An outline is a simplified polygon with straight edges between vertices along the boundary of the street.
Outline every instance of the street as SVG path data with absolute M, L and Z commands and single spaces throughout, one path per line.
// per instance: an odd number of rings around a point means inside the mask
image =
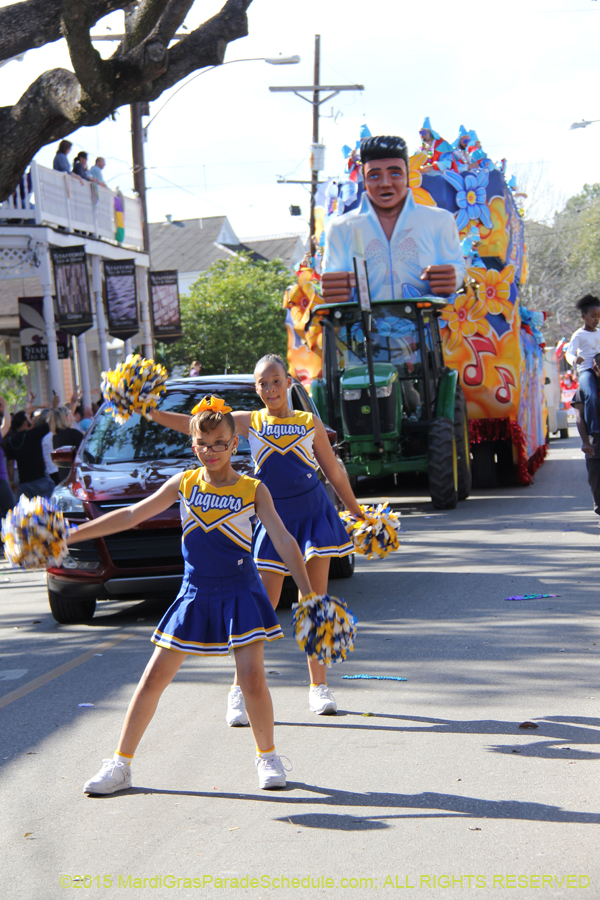
M 85 797 L 81 787 L 113 753 L 130 696 L 151 653 L 150 636 L 165 607 L 159 603 L 101 604 L 90 625 L 58 626 L 49 613 L 43 573 L 0 567 L 1 637 L 0 690 L 2 792 L 0 826 L 2 896 L 14 900 L 59 900 L 78 888 L 97 898 L 248 897 L 256 898 L 373 897 L 373 891 L 443 897 L 571 897 L 574 888 L 590 898 L 600 898 L 600 875 L 595 828 L 598 824 L 598 634 L 596 624 L 600 543 L 580 445 L 572 427 L 569 440 L 552 440 L 550 455 L 531 486 L 476 491 L 453 511 L 434 511 L 424 483 L 372 494 L 367 500 L 388 498 L 402 514 L 401 550 L 381 561 L 358 560 L 354 578 L 332 582 L 331 592 L 344 598 L 360 622 L 355 652 L 329 674 L 340 710 L 336 717 L 318 717 L 308 711 L 308 671 L 292 634 L 288 609 L 279 614 L 286 639 L 266 647 L 266 668 L 275 708 L 277 752 L 293 761 L 286 791 L 258 791 L 251 729 L 227 729 L 224 719 L 233 659 L 188 659 L 163 698 L 133 762 L 134 789 L 102 798 Z M 407 681 L 344 679 L 343 675 L 399 676 Z M 545 599 L 507 601 L 508 596 L 556 593 Z

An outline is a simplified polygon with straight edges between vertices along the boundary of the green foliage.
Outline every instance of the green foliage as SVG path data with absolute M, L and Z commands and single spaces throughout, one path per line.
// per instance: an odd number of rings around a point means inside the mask
M 189 296 L 182 297 L 181 304 L 183 338 L 174 344 L 164 345 L 164 363 L 170 371 L 175 364 L 188 366 L 195 360 L 202 362 L 202 375 L 224 373 L 227 360 L 229 374 L 253 372 L 256 361 L 268 352 L 285 356 L 287 344 L 285 324 L 285 311 L 282 307 L 283 292 L 293 278 L 281 261 L 254 261 L 243 255 L 217 261 L 193 283 Z
M 27 390 L 24 378 L 27 374 L 28 370 L 26 363 L 11 363 L 7 356 L 0 354 L 0 394 L 7 402 L 8 406 L 11 410 L 15 411 L 23 406 L 25 401 Z
M 525 301 L 527 306 L 548 311 L 552 314 L 545 331 L 549 343 L 563 336 L 567 337 L 581 325 L 581 319 L 575 308 L 576 301 L 586 293 L 600 296 L 600 184 L 586 185 L 581 192 L 569 199 L 562 210 L 556 213 L 551 224 L 546 225 L 532 221 L 526 222 L 526 240 L 528 247 L 529 277 Z

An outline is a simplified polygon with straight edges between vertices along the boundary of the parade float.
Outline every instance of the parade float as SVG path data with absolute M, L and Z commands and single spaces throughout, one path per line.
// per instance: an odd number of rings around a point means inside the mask
M 547 414 L 544 391 L 544 342 L 541 330 L 545 313 L 528 310 L 521 300 L 528 273 L 523 218 L 514 180 L 505 178 L 506 160 L 495 165 L 484 152 L 475 132 L 462 127 L 454 144 L 443 140 L 426 119 L 421 131 L 422 147 L 410 157 L 409 182 L 416 203 L 446 209 L 455 217 L 466 265 L 465 282 L 437 314 L 445 365 L 456 372 L 467 404 L 474 487 L 493 487 L 499 482 L 515 481 L 526 486 L 547 454 Z M 315 316 L 315 310 L 322 305 L 320 264 L 328 221 L 358 207 L 363 189 L 357 147 L 345 147 L 346 175 L 342 181 L 331 180 L 321 187 L 318 199 L 316 241 L 318 252 L 299 267 L 296 283 L 285 292 L 284 305 L 287 309 L 288 357 L 291 372 L 316 396 L 323 376 L 323 349 L 322 308 Z M 404 296 L 412 302 L 427 291 L 403 284 Z

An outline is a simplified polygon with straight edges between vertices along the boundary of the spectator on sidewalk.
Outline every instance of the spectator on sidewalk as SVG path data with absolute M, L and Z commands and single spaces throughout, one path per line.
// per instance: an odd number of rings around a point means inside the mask
M 8 476 L 4 453 L 0 445 L 0 518 L 4 518 L 8 512 L 15 504 L 15 498 L 10 486 Z M 11 422 L 8 405 L 4 399 L 0 397 L 0 415 L 3 417 L 0 425 L 0 434 L 3 440 L 9 431 Z
M 191 365 L 189 375 L 191 377 L 199 376 L 201 373 L 202 365 L 199 361 L 194 360 Z
M 592 493 L 594 504 L 594 512 L 600 517 L 600 444 L 591 442 L 586 423 L 585 412 L 585 407 L 586 398 L 583 390 L 579 386 L 571 401 L 571 405 L 575 410 L 577 428 L 582 441 L 582 450 L 585 455 L 588 480 Z M 600 352 L 593 359 L 593 370 L 597 380 L 597 384 L 600 385 Z M 597 412 L 600 416 L 600 389 L 597 389 L 596 396 Z
M 60 406 L 52 412 L 50 418 L 50 430 L 53 436 L 53 449 L 57 449 L 64 446 L 74 446 L 77 450 L 83 439 L 83 435 L 80 429 L 75 426 L 73 415 L 68 407 L 64 406 Z
M 90 167 L 89 173 L 96 181 L 99 184 L 106 186 L 104 180 L 102 171 L 105 166 L 105 159 L 101 157 L 97 157 L 94 166 Z
M 92 420 L 93 414 L 92 410 L 80 403 L 73 412 L 74 428 L 79 429 L 82 434 L 85 434 L 89 428 Z
M 78 449 L 83 439 L 83 434 L 75 425 L 73 415 L 68 407 L 64 406 L 60 406 L 53 411 L 50 418 L 50 429 L 52 433 L 52 439 L 53 449 L 71 446 Z M 61 482 L 68 474 L 71 468 L 69 464 L 68 466 L 60 466 L 58 470 Z
M 47 473 L 52 479 L 55 485 L 59 484 L 62 479 L 59 474 L 59 469 L 53 461 L 51 455 L 53 447 L 52 441 L 54 436 L 50 430 L 45 436 L 42 441 L 42 450 Z M 49 409 L 43 409 L 35 421 L 34 427 L 43 422 L 47 422 L 50 426 L 51 417 L 53 410 Z
M 14 415 L 11 425 L 11 429 L 4 440 L 3 448 L 6 457 L 9 480 L 14 493 L 19 495 L 24 494 L 29 498 L 36 496 L 50 497 L 55 486 L 51 477 L 47 474 L 42 447 L 42 442 L 49 429 L 48 422 L 42 422 L 39 426 L 34 428 L 26 412 L 22 410 Z M 14 465 L 15 461 L 17 465 L 19 483 L 17 491 L 14 473 Z

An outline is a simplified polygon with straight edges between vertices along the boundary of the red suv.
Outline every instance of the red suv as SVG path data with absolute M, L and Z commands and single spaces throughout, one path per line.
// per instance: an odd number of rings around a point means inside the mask
M 53 492 L 53 501 L 69 520 L 76 523 L 137 502 L 154 493 L 172 474 L 198 466 L 189 436 L 167 429 L 136 415 L 122 425 L 118 425 L 107 408 L 103 407 L 96 416 L 76 454 L 72 448 L 61 448 L 52 455 L 58 464 L 71 467 L 69 475 Z M 47 568 L 47 581 L 49 601 L 53 617 L 61 624 L 91 621 L 98 601 L 140 600 L 158 596 L 173 600 L 179 590 L 183 573 L 179 504 L 174 504 L 170 509 L 130 530 L 73 545 L 61 566 Z M 263 405 L 255 391 L 252 375 L 210 376 L 169 381 L 160 409 L 188 414 L 203 395 L 213 393 L 224 398 L 233 409 L 260 409 Z M 289 401 L 292 408 L 318 414 L 311 399 L 298 381 L 290 387 Z M 232 464 L 242 474 L 253 474 L 249 443 L 241 438 L 238 453 Z M 341 559 L 332 559 L 331 577 L 350 577 L 354 569 L 354 555 Z M 289 577 L 284 584 L 282 605 L 290 605 L 296 597 L 294 582 Z M 335 443 L 336 433 L 328 429 L 330 440 Z M 330 485 L 326 484 L 328 491 L 339 506 Z

